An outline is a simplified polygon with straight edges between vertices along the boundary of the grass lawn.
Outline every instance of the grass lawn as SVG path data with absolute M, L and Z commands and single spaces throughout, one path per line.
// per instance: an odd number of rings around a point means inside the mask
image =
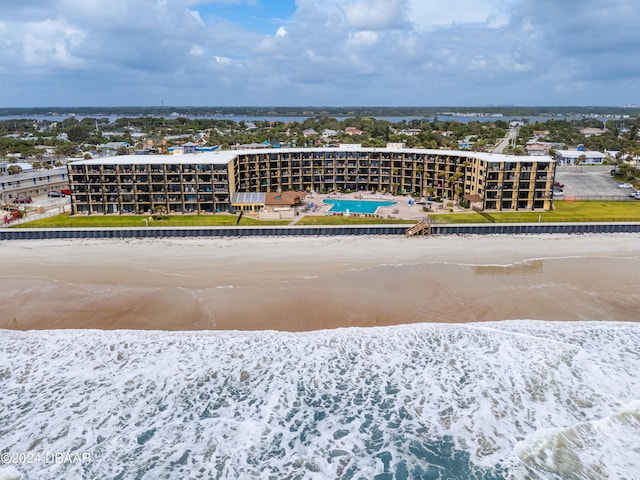
M 416 220 L 407 220 L 391 219 L 367 217 L 358 217 L 352 216 L 348 217 L 342 216 L 306 216 L 296 223 L 299 225 L 311 226 L 316 225 L 366 225 L 389 224 L 415 224 Z
M 91 228 L 118 227 L 146 227 L 146 219 L 149 226 L 158 227 L 205 226 L 236 226 L 237 217 L 232 215 L 184 215 L 169 216 L 160 220 L 149 220 L 150 216 L 106 215 L 87 215 L 72 216 L 68 213 L 18 225 L 12 228 Z M 243 216 L 238 224 L 240 226 L 264 226 L 287 225 L 291 222 L 286 220 L 276 221 L 264 221 L 245 216 Z
M 597 201 L 554 201 L 554 211 L 542 212 L 529 212 L 525 211 L 505 212 L 466 213 L 458 214 L 433 214 L 429 216 L 434 223 L 494 223 L 543 222 L 611 222 L 640 221 L 640 202 L 632 201 L 611 202 Z
M 432 221 L 439 224 L 482 223 L 557 222 L 609 222 L 640 221 L 640 201 L 614 202 L 592 201 L 554 201 L 554 211 L 542 212 L 521 211 L 509 212 L 455 213 L 429 214 Z M 237 217 L 232 215 L 182 215 L 170 216 L 161 220 L 149 220 L 149 216 L 107 215 L 77 215 L 64 214 L 26 223 L 11 228 L 82 228 L 125 227 L 146 227 L 145 218 L 150 226 L 168 227 L 191 226 L 236 226 Z M 415 220 L 392 219 L 349 216 L 306 216 L 299 221 L 298 225 L 310 226 L 317 225 L 360 225 L 383 224 L 415 224 Z M 289 225 L 289 220 L 271 221 L 263 221 L 243 215 L 238 226 L 266 226 Z

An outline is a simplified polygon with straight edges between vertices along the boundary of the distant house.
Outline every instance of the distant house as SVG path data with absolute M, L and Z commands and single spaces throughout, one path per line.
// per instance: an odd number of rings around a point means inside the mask
M 561 150 L 565 148 L 565 144 L 557 142 L 544 142 L 532 140 L 533 141 L 528 141 L 525 147 L 529 156 L 539 156 L 548 155 L 551 149 Z
M 607 132 L 607 130 L 605 129 L 595 128 L 591 127 L 587 127 L 579 130 L 582 135 L 586 137 L 596 136 L 600 136 Z
M 187 142 L 181 145 L 169 147 L 167 150 L 169 154 L 192 154 L 197 152 L 201 148 L 198 143 L 192 142 Z
M 162 139 L 155 137 L 146 137 L 142 142 L 142 150 L 148 150 L 152 152 L 155 151 L 161 153 L 166 153 L 166 139 Z
M 253 143 L 237 145 L 236 149 L 240 150 L 261 149 L 270 148 L 270 143 L 269 145 L 267 141 L 267 144 L 261 143 Z
M 556 150 L 556 154 L 555 158 L 559 165 L 574 165 L 579 158 L 584 154 L 584 165 L 603 165 L 607 155 L 601 152 L 584 150 L 585 151 L 577 150 Z
M 326 139 L 332 138 L 336 136 L 339 133 L 335 130 L 327 129 L 324 129 L 322 133 L 322 137 Z
M 347 127 L 345 128 L 345 132 L 347 135 L 354 136 L 358 136 L 363 134 L 363 131 L 355 127 Z
M 131 145 L 127 142 L 107 142 L 106 144 L 102 144 L 97 146 L 97 150 L 103 155 L 107 156 L 111 156 L 116 155 L 118 150 L 122 148 L 128 149 Z
M 533 134 L 535 137 L 544 137 L 549 135 L 551 131 L 547 130 L 535 130 L 534 129 Z
M 417 128 L 410 128 L 408 129 L 404 129 L 399 131 L 398 133 L 404 135 L 410 136 L 414 136 L 419 135 L 422 131 L 421 129 Z
M 318 132 L 313 129 L 314 128 L 311 128 L 303 130 L 302 135 L 303 133 L 304 138 L 309 138 L 307 137 L 318 135 Z

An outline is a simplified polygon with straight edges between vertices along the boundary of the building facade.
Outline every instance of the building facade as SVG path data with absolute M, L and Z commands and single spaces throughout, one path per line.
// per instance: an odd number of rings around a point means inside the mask
M 563 166 L 566 165 L 574 165 L 580 163 L 587 165 L 603 165 L 606 158 L 606 154 L 601 152 L 584 150 L 556 150 L 555 158 L 558 164 Z
M 69 188 L 69 181 L 67 167 L 57 167 L 48 170 L 44 169 L 24 171 L 21 173 L 13 175 L 6 173 L 0 175 L 0 203 L 5 204 L 9 204 L 14 203 L 17 199 L 27 197 L 34 197 L 47 194 L 52 191 L 59 191 Z
M 527 157 L 475 152 L 397 148 L 361 148 L 270 149 L 226 151 L 178 155 L 119 156 L 78 161 L 68 164 L 73 213 L 147 213 L 163 209 L 170 213 L 213 213 L 231 210 L 230 197 L 233 192 L 332 191 L 372 191 L 399 194 L 415 194 L 427 197 L 454 200 L 470 199 L 487 210 L 550 209 L 556 163 L 548 156 Z

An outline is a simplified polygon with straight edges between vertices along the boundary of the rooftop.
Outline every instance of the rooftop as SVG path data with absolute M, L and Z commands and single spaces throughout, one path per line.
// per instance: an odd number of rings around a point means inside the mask
M 227 164 L 240 155 L 255 155 L 269 153 L 306 153 L 337 152 L 354 153 L 354 148 L 328 147 L 323 148 L 289 148 L 267 149 L 227 150 L 191 154 L 175 155 L 127 155 L 108 157 L 101 157 L 93 159 L 74 161 L 69 165 L 108 165 L 131 164 L 184 164 L 201 163 L 223 165 Z M 509 155 L 493 153 L 451 150 L 396 148 L 375 148 L 361 147 L 356 151 L 396 154 L 400 152 L 425 155 L 445 155 L 472 158 L 491 163 L 504 162 L 519 162 L 523 163 L 544 162 L 551 162 L 555 161 L 549 156 L 538 156 L 534 157 Z

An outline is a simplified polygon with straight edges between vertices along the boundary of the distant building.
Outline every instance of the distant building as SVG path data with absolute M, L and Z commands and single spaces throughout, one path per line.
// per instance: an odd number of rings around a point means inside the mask
M 110 156 L 116 155 L 119 149 L 128 149 L 131 145 L 127 142 L 107 142 L 106 144 L 102 144 L 97 146 L 97 150 L 103 155 Z
M 574 165 L 581 156 L 584 156 L 584 165 L 603 165 L 607 154 L 601 152 L 584 150 L 556 150 L 555 158 L 559 165 Z
M 600 136 L 607 132 L 607 130 L 605 129 L 596 128 L 590 127 L 586 127 L 579 130 L 582 135 L 586 137 L 596 136 Z
M 550 150 L 554 149 L 557 150 L 561 150 L 565 148 L 565 144 L 557 142 L 544 142 L 532 140 L 527 142 L 525 147 L 527 151 L 528 155 L 532 156 L 549 155 Z
M 188 154 L 195 153 L 197 148 L 199 147 L 199 144 L 192 142 L 187 142 L 179 146 L 173 146 L 168 148 L 167 150 L 169 154 Z
M 326 139 L 329 139 L 334 137 L 339 133 L 335 130 L 329 129 L 324 129 L 322 133 L 322 137 Z
M 51 169 L 33 170 L 29 164 L 29 170 L 13 175 L 5 173 L 0 176 L 0 203 L 7 204 L 13 203 L 17 198 L 42 196 L 51 191 L 58 191 L 69 188 L 69 181 L 66 167 L 60 167 Z M 23 165 L 21 164 L 12 164 L 15 165 Z

